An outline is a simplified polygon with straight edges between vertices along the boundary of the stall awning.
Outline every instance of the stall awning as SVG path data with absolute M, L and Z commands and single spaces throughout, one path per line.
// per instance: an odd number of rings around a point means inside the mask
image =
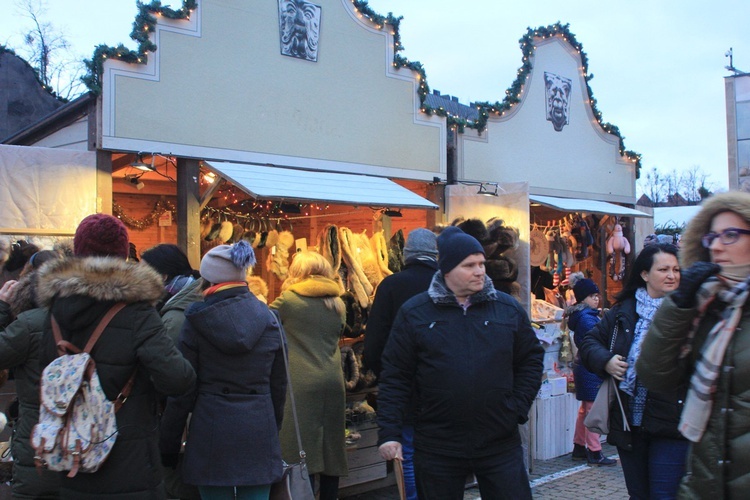
M 619 216 L 646 217 L 651 217 L 651 215 L 637 210 L 602 201 L 568 198 L 533 195 L 529 195 L 529 200 L 533 203 L 537 203 L 557 209 L 566 212 L 575 212 L 594 213 Z
M 390 180 L 385 178 L 362 175 L 300 170 L 270 166 L 211 161 L 205 161 L 206 166 L 217 174 L 225 178 L 254 198 L 274 200 L 301 201 L 311 200 L 334 203 L 380 207 L 438 209 L 437 205 Z

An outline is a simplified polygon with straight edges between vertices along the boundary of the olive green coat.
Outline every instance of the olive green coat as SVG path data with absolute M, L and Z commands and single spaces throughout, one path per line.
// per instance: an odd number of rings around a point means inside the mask
M 314 277 L 294 285 L 293 289 L 298 291 L 287 290 L 270 305 L 278 311 L 286 333 L 291 377 L 290 385 L 293 387 L 303 446 L 306 455 L 309 474 L 321 473 L 332 476 L 346 476 L 348 472 L 345 448 L 345 394 L 344 379 L 338 342 L 345 322 L 345 314 L 327 308 L 323 300 L 332 283 L 335 291 L 339 286 L 327 278 Z M 283 423 L 280 435 L 283 459 L 288 463 L 299 462 L 299 455 L 290 400 L 288 393 Z
M 687 467 L 687 473 L 680 486 L 679 498 L 701 499 L 712 498 L 733 499 L 746 498 L 750 491 L 750 307 L 746 303 L 741 321 L 726 352 L 707 428 L 700 442 L 692 445 Z M 692 352 L 687 359 L 678 361 L 679 351 L 697 313 L 696 309 L 679 309 L 668 296 L 655 316 L 643 344 L 636 368 L 639 378 L 648 389 L 659 391 L 668 390 L 688 380 L 693 370 L 696 356 L 700 352 L 708 333 L 718 320 L 717 312 L 708 312 L 697 331 Z

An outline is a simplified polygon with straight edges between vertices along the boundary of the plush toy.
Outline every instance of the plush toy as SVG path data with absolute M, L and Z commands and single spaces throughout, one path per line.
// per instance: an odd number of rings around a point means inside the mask
M 593 245 L 594 240 L 587 222 L 582 218 L 577 218 L 574 223 L 571 233 L 577 240 L 579 244 L 575 256 L 578 261 L 585 260 L 589 255 L 591 245 Z
M 607 254 L 609 257 L 610 268 L 609 275 L 615 281 L 619 281 L 623 280 L 625 275 L 626 257 L 630 252 L 630 243 L 624 236 L 622 226 L 618 223 L 616 223 L 611 234 L 607 240 L 606 245 Z

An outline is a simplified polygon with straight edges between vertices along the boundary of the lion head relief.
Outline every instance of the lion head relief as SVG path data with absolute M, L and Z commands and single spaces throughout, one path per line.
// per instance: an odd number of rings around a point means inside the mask
M 305 59 L 313 62 L 317 61 L 317 55 L 321 13 L 321 7 L 303 0 L 278 0 L 279 10 L 279 20 L 281 51 L 283 55 Z
M 553 126 L 556 131 L 561 131 L 565 125 L 569 124 L 569 99 L 572 87 L 572 80 L 549 72 L 544 73 L 546 93 L 546 119 L 552 122 Z

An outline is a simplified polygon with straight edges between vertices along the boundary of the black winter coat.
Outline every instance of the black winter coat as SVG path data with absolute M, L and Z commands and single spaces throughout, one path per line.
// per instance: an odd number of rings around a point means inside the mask
M 584 366 L 592 372 L 603 378 L 611 376 L 604 370 L 607 363 L 615 353 L 626 357 L 629 353 L 634 337 L 635 326 L 639 318 L 636 312 L 636 298 L 628 298 L 617 304 L 605 314 L 604 318 L 587 334 L 579 345 L 579 355 Z M 648 391 L 642 422 L 642 431 L 662 437 L 677 439 L 683 439 L 677 428 L 682 410 L 687 389 L 685 384 L 672 391 L 664 392 Z M 622 430 L 623 424 L 620 412 L 615 398 L 610 415 L 611 420 L 610 433 L 607 437 L 608 443 L 627 449 L 632 449 L 631 433 Z M 627 416 L 631 415 L 629 407 L 629 394 L 619 391 Z M 617 323 L 618 329 L 613 351 L 609 350 L 614 329 Z
M 438 268 L 436 260 L 422 260 L 414 259 L 408 261 L 402 270 L 385 278 L 378 286 L 368 319 L 364 343 L 364 364 L 379 378 L 382 368 L 381 357 L 389 336 L 396 315 L 403 304 L 409 299 L 417 294 L 427 290 Z
M 521 445 L 517 425 L 528 420 L 528 412 L 541 384 L 544 352 L 530 324 L 527 314 L 518 302 L 507 294 L 495 290 L 489 277 L 485 277 L 485 288 L 471 297 L 469 306 L 465 309 L 457 302 L 454 294 L 446 287 L 442 274 L 437 272 L 428 291 L 417 295 L 403 305 L 398 314 L 383 356 L 383 369 L 379 390 L 378 422 L 380 426 L 379 442 L 401 441 L 404 412 L 412 397 L 412 384 L 416 385 L 415 449 L 451 457 L 472 458 L 488 456 Z
M 116 414 L 118 432 L 115 445 L 101 468 L 95 473 L 79 473 L 73 478 L 62 477 L 61 494 L 63 498 L 86 499 L 116 498 L 120 500 L 163 498 L 162 469 L 158 445 L 158 395 L 178 395 L 190 390 L 195 382 L 195 373 L 168 336 L 154 305 L 163 295 L 162 277 L 146 264 L 137 264 L 111 257 L 88 257 L 60 260 L 39 269 L 39 297 L 42 306 L 47 306 L 58 322 L 64 338 L 82 349 L 103 315 L 116 302 L 127 302 L 126 307 L 116 314 L 104 331 L 91 352 L 104 391 L 109 400 L 114 400 L 135 371 L 136 376 L 131 394 Z M 40 348 L 40 366 L 47 366 L 57 355 L 48 317 Z

